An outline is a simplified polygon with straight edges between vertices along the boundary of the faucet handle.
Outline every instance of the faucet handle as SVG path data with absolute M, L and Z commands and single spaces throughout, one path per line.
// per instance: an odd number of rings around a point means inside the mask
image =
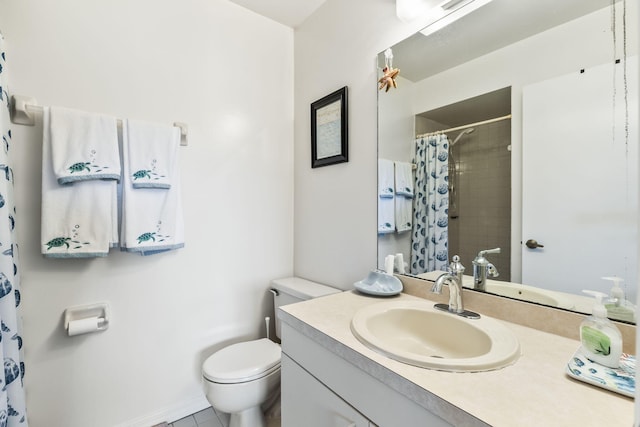
M 492 263 L 488 263 L 487 266 L 487 275 L 490 277 L 494 278 L 499 276 L 499 273 L 497 269 Z
M 499 253 L 501 252 L 501 248 L 498 247 L 498 248 L 483 250 L 479 251 L 478 256 L 478 257 L 482 257 L 487 254 L 494 254 Z
M 501 248 L 493 248 L 495 249 L 491 249 L 483 250 L 479 251 L 477 256 L 473 261 L 474 266 L 478 265 L 483 266 L 485 266 L 489 264 L 489 262 L 485 257 L 486 254 L 492 254 L 499 253 L 501 252 Z

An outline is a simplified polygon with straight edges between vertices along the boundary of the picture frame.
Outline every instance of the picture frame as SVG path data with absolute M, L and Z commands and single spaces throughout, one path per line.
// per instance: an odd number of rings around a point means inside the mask
M 314 168 L 348 162 L 348 110 L 347 85 L 311 104 L 311 167 Z

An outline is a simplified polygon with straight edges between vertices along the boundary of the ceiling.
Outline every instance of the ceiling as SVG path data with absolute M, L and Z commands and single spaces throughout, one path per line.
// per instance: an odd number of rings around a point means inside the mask
M 289 27 L 296 28 L 319 7 L 326 1 L 324 0 L 229 0 L 232 2 Z
M 394 66 L 400 68 L 402 77 L 416 82 L 531 36 L 609 5 L 611 0 L 493 0 L 492 2 L 427 37 L 420 32 L 393 46 Z M 384 64 L 384 54 L 380 52 L 378 64 Z

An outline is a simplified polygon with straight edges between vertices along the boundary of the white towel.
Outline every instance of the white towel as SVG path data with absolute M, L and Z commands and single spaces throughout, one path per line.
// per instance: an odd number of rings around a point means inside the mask
M 129 120 L 128 133 L 129 140 L 128 155 L 128 164 L 132 182 L 134 188 L 156 188 L 167 189 L 171 188 L 172 177 L 171 173 L 176 167 L 176 162 L 180 145 L 180 130 L 173 126 Z
M 378 234 L 382 234 L 391 233 L 395 232 L 394 199 L 395 198 L 382 197 L 378 197 Z
M 170 172 L 171 178 L 171 188 L 161 191 L 154 188 L 146 188 L 134 189 L 133 184 L 134 177 L 128 165 L 129 145 L 134 142 L 128 137 L 132 124 L 129 120 L 123 120 L 123 161 L 124 169 L 122 187 L 122 210 L 121 249 L 130 252 L 137 252 L 143 255 L 150 255 L 184 247 L 184 225 L 181 198 L 180 178 L 178 169 L 179 159 L 174 162 L 175 168 Z M 177 151 L 176 156 L 180 155 Z
M 121 170 L 117 131 L 117 118 L 58 107 L 51 107 L 49 120 L 52 168 L 55 176 L 60 184 L 66 184 L 80 181 L 102 179 L 119 180 Z
M 78 182 L 72 185 L 59 185 L 53 170 L 51 146 L 50 109 L 45 107 L 43 111 L 42 199 L 41 226 L 41 253 L 47 257 L 58 258 L 81 258 L 107 256 L 110 247 L 115 246 L 118 240 L 117 225 L 117 184 L 115 180 L 89 180 Z
M 396 228 L 398 233 L 409 231 L 412 229 L 413 199 L 401 196 L 395 196 L 395 216 Z
M 394 164 L 392 161 L 384 159 L 378 159 L 378 194 L 380 198 L 392 198 L 394 194 Z
M 414 185 L 413 181 L 412 164 L 405 162 L 399 162 L 395 161 L 395 189 L 396 195 L 401 195 L 406 197 L 413 198 L 414 194 Z

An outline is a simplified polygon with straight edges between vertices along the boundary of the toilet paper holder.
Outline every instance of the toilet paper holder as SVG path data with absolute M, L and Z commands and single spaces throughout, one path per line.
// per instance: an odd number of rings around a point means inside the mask
M 69 326 L 71 322 L 77 322 L 95 318 L 96 329 L 78 333 L 85 333 L 101 331 L 108 329 L 110 320 L 110 311 L 108 303 L 100 303 L 70 307 L 65 310 L 64 317 L 64 325 L 65 329 L 69 335 L 76 335 L 71 333 Z

